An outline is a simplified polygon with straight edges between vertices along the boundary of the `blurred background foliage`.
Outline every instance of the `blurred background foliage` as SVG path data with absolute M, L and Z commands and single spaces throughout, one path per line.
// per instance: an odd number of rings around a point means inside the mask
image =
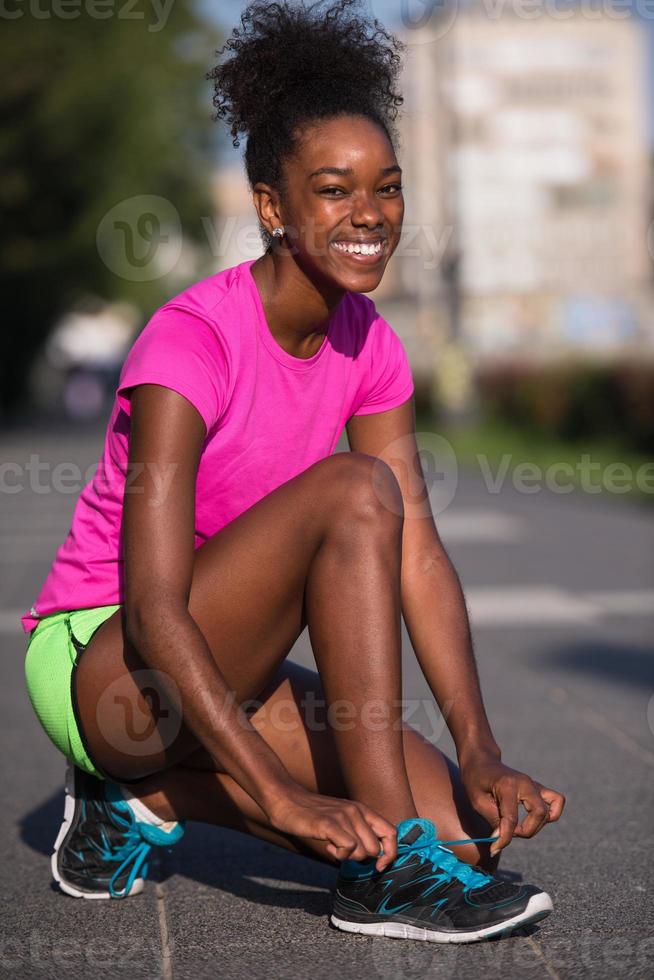
M 654 446 L 654 367 L 651 363 L 623 362 L 604 364 L 567 361 L 559 364 L 535 366 L 517 363 L 485 368 L 477 373 L 477 389 L 484 416 L 492 421 L 522 427 L 536 435 L 550 434 L 556 438 L 572 441 L 587 439 L 622 440 L 626 448 L 645 453 Z
M 222 43 L 219 30 L 199 17 L 191 0 L 174 0 L 164 29 L 156 29 L 151 4 L 140 1 L 129 6 L 129 16 L 92 17 L 87 14 L 74 18 L 22 16 L 6 23 L 0 37 L 1 86 L 0 196 L 3 218 L 0 228 L 0 278 L 3 302 L 3 329 L 0 335 L 0 419 L 10 418 L 25 404 L 28 369 L 57 317 L 90 293 L 108 302 L 115 300 L 134 302 L 145 318 L 171 294 L 164 278 L 135 283 L 118 276 L 103 262 L 96 247 L 96 233 L 103 216 L 119 201 L 141 194 L 162 195 L 176 208 L 185 237 L 203 246 L 199 216 L 210 213 L 208 177 L 215 136 L 206 72 L 214 49 Z

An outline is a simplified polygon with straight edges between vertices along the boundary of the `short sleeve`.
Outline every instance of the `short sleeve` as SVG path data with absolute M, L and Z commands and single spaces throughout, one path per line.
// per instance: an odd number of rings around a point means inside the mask
M 372 333 L 368 375 L 360 389 L 363 397 L 353 415 L 362 415 L 385 411 L 403 404 L 414 393 L 414 384 L 410 364 L 402 342 L 390 325 L 384 318 L 378 315 L 370 329 Z
M 178 307 L 164 306 L 154 314 L 132 347 L 123 366 L 117 391 L 118 402 L 126 413 L 130 413 L 129 390 L 139 384 L 157 384 L 172 389 L 188 400 L 200 414 L 208 432 L 214 427 L 225 409 L 229 384 L 229 358 L 225 344 L 216 327 L 196 314 Z

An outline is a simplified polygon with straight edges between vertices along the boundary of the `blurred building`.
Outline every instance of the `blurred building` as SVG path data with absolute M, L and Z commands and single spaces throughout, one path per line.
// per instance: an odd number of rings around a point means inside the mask
M 395 303 L 416 303 L 415 338 L 424 337 L 424 324 L 436 347 L 449 334 L 477 360 L 517 353 L 535 357 L 558 356 L 569 349 L 610 355 L 654 348 L 652 305 L 652 257 L 648 249 L 650 206 L 644 39 L 638 22 L 565 9 L 565 19 L 545 10 L 527 19 L 509 13 L 494 17 L 486 9 L 460 11 L 445 24 L 432 23 L 420 34 L 407 32 L 402 162 L 405 172 L 407 206 L 406 229 L 423 254 L 398 254 L 401 270 Z M 442 255 L 436 270 L 429 267 L 438 248 Z

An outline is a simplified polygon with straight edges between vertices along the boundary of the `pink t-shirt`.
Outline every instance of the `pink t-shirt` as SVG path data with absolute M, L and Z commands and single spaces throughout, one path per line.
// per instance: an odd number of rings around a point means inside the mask
M 21 618 L 25 631 L 33 629 L 41 618 L 54 612 L 123 602 L 121 523 L 123 496 L 131 478 L 127 473 L 130 414 L 129 388 L 151 382 L 173 389 L 187 399 L 203 417 L 207 433 L 200 458 L 196 487 L 195 547 L 201 544 L 271 491 L 333 452 L 349 417 L 388 410 L 406 401 L 413 393 L 412 375 L 403 345 L 386 320 L 377 313 L 374 303 L 363 294 L 347 292 L 332 316 L 327 335 L 318 352 L 308 359 L 297 358 L 284 351 L 271 334 L 251 268 L 252 259 L 201 280 L 158 308 L 136 340 L 124 363 L 97 473 L 80 494 L 68 536 L 59 549 L 50 572 L 32 609 Z M 165 493 L 165 477 L 162 473 L 161 493 Z

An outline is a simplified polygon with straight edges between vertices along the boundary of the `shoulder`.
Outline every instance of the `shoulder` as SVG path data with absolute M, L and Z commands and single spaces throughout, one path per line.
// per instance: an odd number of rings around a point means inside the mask
M 229 325 L 239 322 L 233 315 L 234 309 L 242 305 L 244 290 L 248 288 L 243 275 L 245 262 L 199 280 L 169 299 L 154 312 L 137 338 L 128 356 L 128 360 L 142 351 L 170 347 L 177 348 L 180 354 L 191 349 L 220 349 L 223 359 L 231 360 L 231 351 L 238 342 L 238 331 L 228 329 Z
M 194 283 L 167 301 L 156 313 L 170 309 L 182 309 L 189 313 L 211 321 L 220 308 L 222 304 L 232 301 L 237 303 L 241 300 L 243 292 L 247 290 L 246 271 L 247 261 L 208 276 Z

